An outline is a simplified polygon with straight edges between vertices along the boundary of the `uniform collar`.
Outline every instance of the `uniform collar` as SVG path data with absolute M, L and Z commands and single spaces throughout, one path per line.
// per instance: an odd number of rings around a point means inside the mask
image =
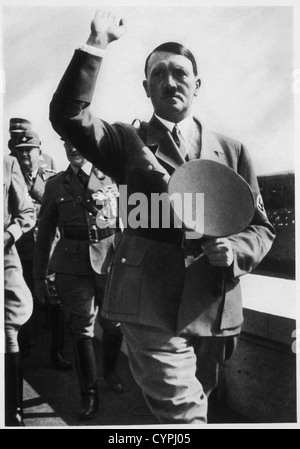
M 80 167 L 84 172 L 84 173 L 90 177 L 93 166 L 90 161 L 86 161 L 84 165 L 81 167 Z M 80 169 L 71 165 L 70 166 L 74 173 L 77 174 L 79 170 Z

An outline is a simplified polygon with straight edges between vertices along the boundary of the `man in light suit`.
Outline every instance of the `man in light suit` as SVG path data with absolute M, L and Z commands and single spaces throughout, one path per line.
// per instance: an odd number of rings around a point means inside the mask
M 5 426 L 24 426 L 23 417 L 23 384 L 22 361 L 20 355 L 18 341 L 18 332 L 31 316 L 33 306 L 32 295 L 23 278 L 21 262 L 15 244 L 20 237 L 34 227 L 36 218 L 33 204 L 27 192 L 26 186 L 17 160 L 11 156 L 5 156 L 3 162 L 3 191 L 4 199 L 3 203 L 4 239 L 4 278 L 5 342 Z
M 102 304 L 107 274 L 110 262 L 121 233 L 115 213 L 118 193 L 116 184 L 107 176 L 92 166 L 67 140 L 64 144 L 70 166 L 48 182 L 42 204 L 34 260 L 34 273 L 37 295 L 42 302 L 46 290 L 45 283 L 50 251 L 57 226 L 61 236 L 52 255 L 49 267 L 55 274 L 55 282 L 58 293 L 71 320 L 77 364 L 77 372 L 81 388 L 82 402 L 79 416 L 83 421 L 93 418 L 98 411 L 99 405 L 96 359 L 94 349 L 94 327 L 98 311 Z M 116 393 L 123 393 L 123 387 L 116 374 L 116 366 L 122 342 L 122 332 L 119 322 L 101 319 L 100 324 L 103 329 L 103 375 L 109 387 Z M 112 206 L 112 215 L 108 214 Z
M 46 184 L 50 178 L 56 175 L 55 171 L 49 168 L 41 167 L 40 162 L 41 152 L 39 135 L 30 129 L 19 133 L 13 147 L 12 152 L 18 160 L 22 171 L 29 194 L 34 204 L 37 220 L 34 228 L 30 231 L 24 234 L 18 241 L 16 246 L 21 260 L 24 278 L 34 296 L 33 268 L 33 256 L 38 225 L 39 217 L 39 212 Z M 58 369 L 65 370 L 69 370 L 71 366 L 69 362 L 64 358 L 64 318 L 62 306 L 59 301 L 53 301 L 53 304 L 47 308 L 51 337 L 51 348 L 50 355 L 52 366 Z M 23 355 L 27 355 L 33 342 L 34 335 L 37 331 L 38 325 L 38 316 L 37 314 L 39 303 L 35 302 L 34 307 L 34 311 L 31 318 L 21 330 L 19 334 L 19 342 L 21 351 Z
M 188 49 L 177 43 L 166 43 L 156 48 L 146 60 L 144 88 L 153 105 L 154 114 L 149 123 L 142 123 L 137 127 L 118 122 L 111 125 L 93 116 L 89 109 L 105 49 L 111 42 L 120 38 L 125 30 L 123 20 L 109 12 L 97 11 L 91 26 L 91 33 L 85 45 L 77 50 L 55 93 L 50 108 L 50 119 L 55 130 L 72 141 L 87 159 L 121 185 L 126 184 L 128 195 L 143 193 L 151 203 L 151 193 L 167 192 L 169 179 L 174 170 L 188 159 L 210 159 L 225 165 L 239 173 L 250 184 L 256 204 L 253 220 L 243 231 L 229 237 L 188 242 L 183 231 L 176 226 L 151 228 L 151 213 L 146 216 L 150 226 L 134 226 L 129 219 L 113 260 L 102 311 L 103 316 L 121 321 L 133 375 L 140 386 L 150 408 L 161 423 L 203 424 L 207 422 L 207 398 L 216 384 L 219 365 L 232 354 L 243 320 L 239 277 L 251 271 L 269 251 L 274 238 L 274 230 L 269 222 L 262 205 L 257 182 L 248 152 L 241 143 L 208 130 L 192 114 L 192 104 L 199 91 L 200 85 L 195 58 Z M 214 267 L 225 269 L 225 282 L 221 290 L 214 288 Z M 131 200 L 128 205 L 128 218 L 133 209 Z M 194 256 L 194 264 L 187 256 Z M 201 251 L 205 257 L 198 257 Z

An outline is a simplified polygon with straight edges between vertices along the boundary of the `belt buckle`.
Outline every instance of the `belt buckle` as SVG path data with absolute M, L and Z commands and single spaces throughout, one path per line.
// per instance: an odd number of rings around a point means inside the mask
M 99 242 L 98 232 L 98 228 L 96 226 L 92 226 L 88 231 L 89 235 L 89 238 L 90 242 L 95 243 Z

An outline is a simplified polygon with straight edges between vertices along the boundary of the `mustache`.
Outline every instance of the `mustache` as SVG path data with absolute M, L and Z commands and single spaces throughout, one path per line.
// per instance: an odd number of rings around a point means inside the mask
M 165 88 L 162 93 L 163 98 L 167 98 L 172 97 L 176 95 L 177 91 L 176 87 L 167 87 L 169 88 Z

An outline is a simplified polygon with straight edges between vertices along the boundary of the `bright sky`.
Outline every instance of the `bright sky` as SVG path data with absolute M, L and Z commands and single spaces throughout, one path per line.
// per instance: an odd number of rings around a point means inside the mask
M 202 83 L 200 93 L 195 102 L 194 112 L 206 126 L 243 142 L 250 151 L 257 174 L 261 174 L 294 169 L 294 121 L 292 79 L 294 65 L 293 6 L 281 6 L 203 6 L 192 3 L 168 2 L 161 1 L 149 6 L 141 1 L 140 6 L 128 6 L 133 3 L 118 2 L 120 6 L 112 8 L 126 19 L 127 31 L 123 38 L 109 46 L 92 106 L 95 114 L 109 121 L 131 121 L 137 117 L 148 121 L 152 112 L 151 103 L 146 97 L 142 87 L 144 61 L 149 52 L 160 43 L 171 40 L 181 42 L 192 50 L 197 59 Z M 62 144 L 48 120 L 49 103 L 60 79 L 69 62 L 75 48 L 86 42 L 89 32 L 90 23 L 96 10 L 95 6 L 47 6 L 12 6 L 18 2 L 11 2 L 2 8 L 3 42 L 3 65 L 6 77 L 6 91 L 3 104 L 3 123 L 4 153 L 8 152 L 7 147 L 9 117 L 22 117 L 31 120 L 42 141 L 42 149 L 53 156 L 59 170 L 64 169 L 67 164 Z M 103 2 L 98 2 L 97 8 L 107 8 Z

